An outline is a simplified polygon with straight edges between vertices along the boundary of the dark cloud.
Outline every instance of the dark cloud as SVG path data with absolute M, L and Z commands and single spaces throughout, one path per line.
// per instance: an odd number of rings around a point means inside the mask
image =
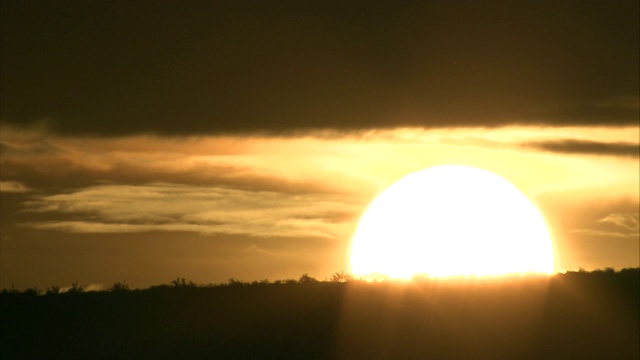
M 640 156 L 640 145 L 638 144 L 623 142 L 615 142 L 611 143 L 580 140 L 560 140 L 558 141 L 552 141 L 532 142 L 525 144 L 525 146 L 545 151 L 553 152 L 574 154 L 597 155 L 623 156 L 628 157 L 636 157 Z
M 53 2 L 14 1 L 2 3 L 1 21 L 2 51 L 0 116 L 4 122 L 26 125 L 46 119 L 60 133 L 114 135 L 129 133 L 195 134 L 265 130 L 274 132 L 316 128 L 361 128 L 402 126 L 498 126 L 506 124 L 609 125 L 636 125 L 638 120 L 639 70 L 639 10 L 637 1 L 412 2 L 379 1 L 265 2 L 241 1 L 189 2 L 116 1 L 104 2 L 57 1 Z

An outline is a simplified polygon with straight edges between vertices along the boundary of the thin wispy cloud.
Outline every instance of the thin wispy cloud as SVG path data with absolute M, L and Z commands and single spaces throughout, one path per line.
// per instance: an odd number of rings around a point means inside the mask
M 13 193 L 27 193 L 33 190 L 24 184 L 20 182 L 14 181 L 0 181 L 0 192 Z
M 609 231 L 594 229 L 571 229 L 571 232 L 578 234 L 594 236 L 606 239 L 637 239 L 640 235 L 640 233 L 636 232 Z
M 81 233 L 125 233 L 155 231 L 191 232 L 207 234 L 214 233 L 241 234 L 256 236 L 314 236 L 335 238 L 348 235 L 351 223 L 362 205 L 351 203 L 336 195 L 318 194 L 290 194 L 262 191 L 250 191 L 212 187 L 200 187 L 161 183 L 144 185 L 100 185 L 82 189 L 66 194 L 43 196 L 23 203 L 23 212 L 66 214 L 66 220 L 56 221 L 30 222 L 21 224 L 27 227 Z
M 599 220 L 600 223 L 612 224 L 616 226 L 624 228 L 628 230 L 633 230 L 638 231 L 640 227 L 640 224 L 637 213 L 621 213 L 612 213 Z

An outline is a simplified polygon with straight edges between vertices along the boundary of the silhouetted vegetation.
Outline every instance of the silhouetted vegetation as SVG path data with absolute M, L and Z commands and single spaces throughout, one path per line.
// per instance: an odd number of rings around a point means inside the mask
M 336 282 L 344 283 L 345 282 L 352 281 L 354 278 L 349 274 L 344 272 L 344 271 L 334 273 L 331 277 L 331 281 Z
M 296 280 L 242 282 L 234 278 L 223 284 L 198 284 L 179 277 L 167 284 L 143 289 L 131 289 L 126 282 L 117 282 L 104 291 L 91 291 L 77 282 L 66 288 L 52 286 L 43 292 L 35 288 L 19 291 L 12 287 L 0 292 L 0 359 L 53 358 L 244 358 L 357 359 L 470 358 L 546 359 L 553 358 L 609 358 L 631 359 L 640 357 L 640 268 L 616 271 L 612 269 L 570 272 L 551 277 L 509 278 L 486 281 L 427 279 L 402 283 L 387 281 L 371 283 L 355 279 L 342 272 L 333 274 L 328 281 L 319 281 L 305 274 Z
M 85 291 L 86 287 L 85 285 L 81 285 L 77 282 L 75 282 L 71 284 L 71 286 L 67 291 L 68 294 L 77 294 L 81 293 Z
M 109 289 L 109 291 L 116 292 L 129 291 L 130 289 L 127 283 L 123 281 L 124 282 L 117 282 L 112 285 Z

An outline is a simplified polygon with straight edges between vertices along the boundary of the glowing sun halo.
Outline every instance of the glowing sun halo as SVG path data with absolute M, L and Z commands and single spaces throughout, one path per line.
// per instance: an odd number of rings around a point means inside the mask
M 352 240 L 350 255 L 351 273 L 364 276 L 375 274 L 396 278 L 408 278 L 420 274 L 432 276 L 482 275 L 501 275 L 513 273 L 554 273 L 554 253 L 550 233 L 541 214 L 532 202 L 513 185 L 501 177 L 488 171 L 468 166 L 454 165 L 443 165 L 433 167 L 407 175 L 391 185 L 374 200 L 362 216 Z

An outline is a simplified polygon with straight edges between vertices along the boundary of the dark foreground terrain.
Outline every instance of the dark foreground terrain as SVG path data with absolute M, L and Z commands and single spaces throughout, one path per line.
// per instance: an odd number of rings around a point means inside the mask
M 176 282 L 143 290 L 130 290 L 115 287 L 113 291 L 93 292 L 73 291 L 65 293 L 39 295 L 35 292 L 4 291 L 0 296 L 1 359 L 49 358 L 70 359 L 122 358 L 213 359 L 239 358 L 254 359 L 493 359 L 640 359 L 640 269 L 626 269 L 619 272 L 606 271 L 569 273 L 542 279 L 508 279 L 500 281 L 420 281 L 409 283 L 318 282 L 312 281 L 243 284 L 238 282 L 206 287 Z

